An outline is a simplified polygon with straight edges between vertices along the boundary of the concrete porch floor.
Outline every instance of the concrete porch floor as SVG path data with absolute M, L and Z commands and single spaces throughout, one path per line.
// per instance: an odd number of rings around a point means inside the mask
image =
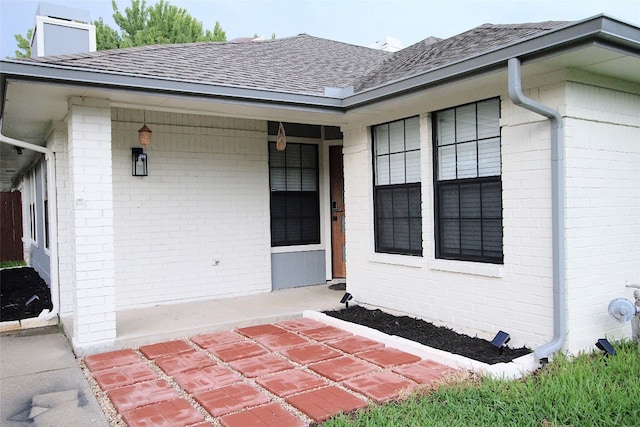
M 135 348 L 156 342 L 190 336 L 208 332 L 227 330 L 264 323 L 271 323 L 301 317 L 304 310 L 322 311 L 341 308 L 340 300 L 344 292 L 328 288 L 332 283 L 280 290 L 267 293 L 213 300 L 191 302 L 120 311 L 116 312 L 116 341 L 113 349 Z M 71 318 L 63 318 L 62 322 L 67 335 L 71 336 L 73 326 Z

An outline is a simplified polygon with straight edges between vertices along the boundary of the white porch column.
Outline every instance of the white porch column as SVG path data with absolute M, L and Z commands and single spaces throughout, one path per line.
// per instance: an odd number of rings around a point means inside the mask
M 106 349 L 112 345 L 116 335 L 114 264 L 112 161 L 111 134 L 111 112 L 108 100 L 78 98 L 72 98 L 69 102 L 68 123 L 68 177 L 71 196 L 72 229 L 70 233 L 73 250 L 73 276 L 75 300 L 73 318 L 73 347 L 81 353 L 90 353 Z

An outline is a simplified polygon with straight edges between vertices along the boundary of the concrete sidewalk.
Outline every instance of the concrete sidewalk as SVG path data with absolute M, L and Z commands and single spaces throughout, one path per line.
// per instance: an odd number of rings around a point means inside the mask
M 30 425 L 41 427 L 97 426 L 109 427 L 108 423 L 74 356 L 67 338 L 57 326 L 0 333 L 0 425 L 7 427 L 24 427 Z

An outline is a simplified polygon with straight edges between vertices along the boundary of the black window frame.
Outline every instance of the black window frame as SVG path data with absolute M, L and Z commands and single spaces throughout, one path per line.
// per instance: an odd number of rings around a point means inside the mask
M 301 185 L 299 191 L 275 190 L 272 181 L 272 152 L 276 151 L 274 142 L 269 142 L 269 164 L 270 206 L 270 223 L 271 247 L 278 247 L 318 244 L 321 242 L 320 235 L 320 203 L 319 180 L 319 152 L 317 144 L 292 143 L 288 142 L 285 150 L 281 152 L 285 157 L 285 167 L 277 167 L 283 169 L 286 178 L 288 169 L 300 169 Z M 314 168 L 302 167 L 302 160 L 299 168 L 287 167 L 286 156 L 291 154 L 296 146 L 312 147 L 314 151 Z M 315 184 L 315 190 L 302 190 L 303 169 L 309 170 L 313 169 Z M 284 238 L 278 238 L 274 231 L 278 227 L 284 230 Z
M 374 244 L 375 252 L 400 255 L 417 256 L 423 256 L 422 223 L 422 214 L 421 179 L 417 181 L 407 182 L 407 165 L 406 152 L 417 152 L 419 158 L 421 149 L 419 139 L 419 116 L 413 116 L 402 119 L 376 125 L 371 127 L 372 149 L 373 187 Z M 389 126 L 394 123 L 403 122 L 406 131 L 406 121 L 411 119 L 418 119 L 418 142 L 417 149 L 406 150 L 406 132 L 404 132 L 405 139 L 403 143 L 404 150 L 392 152 L 390 148 L 388 153 L 379 156 L 376 151 L 376 129 L 380 126 Z M 404 183 L 377 184 L 378 166 L 377 157 L 404 153 Z M 381 205 L 383 198 L 388 198 L 390 193 L 393 204 L 385 208 Z M 404 239 L 400 238 L 405 230 L 408 237 Z M 391 244 L 388 243 L 388 238 L 383 237 L 391 235 Z M 406 245 L 398 241 L 401 240 L 406 241 Z M 406 198 L 401 194 L 406 192 Z M 390 175 L 390 171 L 386 172 Z
M 439 175 L 440 166 L 437 123 L 438 115 L 450 110 L 454 110 L 471 105 L 476 105 L 476 139 L 454 142 L 451 146 L 476 140 L 476 167 L 479 172 L 478 141 L 496 139 L 496 135 L 485 138 L 478 138 L 478 118 L 477 107 L 481 102 L 498 100 L 498 121 L 501 113 L 499 98 L 490 98 L 437 111 L 432 114 L 433 180 L 434 190 L 434 218 L 435 258 L 443 259 L 478 262 L 496 264 L 504 264 L 503 204 L 502 195 L 502 165 L 500 164 L 500 175 L 480 176 L 473 178 L 459 178 L 440 180 Z M 458 234 L 459 246 L 457 252 L 444 247 L 445 221 L 455 221 L 457 216 L 458 222 Z M 478 250 L 463 246 L 463 229 L 473 223 L 480 223 L 481 230 L 474 230 L 475 234 L 480 236 L 480 250 L 478 255 Z M 458 211 L 456 215 L 444 215 L 442 205 L 445 201 L 443 195 L 445 190 L 455 189 L 457 189 L 457 207 Z M 463 214 L 463 199 L 459 195 L 465 191 L 480 201 L 476 203 L 478 209 L 470 214 Z M 491 250 L 490 237 L 496 238 L 496 225 L 499 221 L 499 254 L 495 247 Z M 484 201 L 494 198 L 499 193 L 499 206 L 490 205 Z M 501 127 L 498 134 L 500 154 L 502 150 L 502 142 Z

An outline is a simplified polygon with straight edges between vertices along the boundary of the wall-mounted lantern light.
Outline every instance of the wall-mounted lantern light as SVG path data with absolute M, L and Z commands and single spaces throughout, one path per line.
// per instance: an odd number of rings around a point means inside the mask
M 147 154 L 144 153 L 142 148 L 132 148 L 132 176 L 148 176 L 147 159 Z

